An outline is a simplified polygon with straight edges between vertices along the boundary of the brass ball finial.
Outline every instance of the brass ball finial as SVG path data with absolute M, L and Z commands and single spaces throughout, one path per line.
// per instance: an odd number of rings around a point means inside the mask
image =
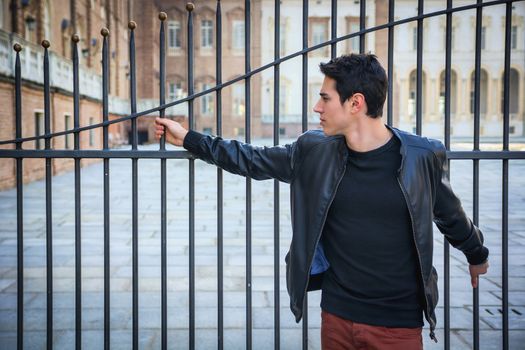
M 72 38 L 71 38 L 73 42 L 78 43 L 80 40 L 80 38 L 78 34 L 73 34 Z
M 16 52 L 20 52 L 22 50 L 22 46 L 18 43 L 15 43 L 13 46 L 13 47 Z
M 167 14 L 164 12 L 160 12 L 158 16 L 158 17 L 161 21 L 165 21 L 167 18 Z
M 187 3 L 186 7 L 187 11 L 192 12 L 194 10 L 195 6 L 193 3 Z
M 47 40 L 43 40 L 41 43 L 42 46 L 47 49 L 48 48 L 50 47 L 50 42 Z
M 128 24 L 128 28 L 131 30 L 134 30 L 135 29 L 137 25 L 136 26 L 136 22 L 132 21 L 131 20 Z
M 102 36 L 106 37 L 107 36 L 109 35 L 109 30 L 106 28 L 102 28 L 100 32 Z

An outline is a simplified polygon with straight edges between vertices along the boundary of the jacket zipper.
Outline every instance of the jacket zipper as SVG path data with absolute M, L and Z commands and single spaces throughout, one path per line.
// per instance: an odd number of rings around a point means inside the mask
M 313 262 L 316 250 L 320 239 L 322 235 L 322 229 L 324 226 L 329 209 L 334 199 L 337 192 L 337 190 L 344 176 L 346 170 L 346 166 L 347 162 L 345 157 L 345 161 L 341 175 L 339 178 L 335 188 L 333 192 L 327 207 L 324 214 L 320 232 L 317 236 L 316 242 L 314 246 L 314 255 L 310 260 L 308 271 L 307 280 L 304 291 L 303 292 L 303 306 L 304 304 L 304 299 L 307 293 L 307 290 L 310 277 L 310 272 Z M 303 312 L 304 314 L 304 309 Z
M 423 284 L 423 293 L 425 301 L 425 306 L 428 316 L 429 314 L 430 332 L 430 337 L 434 342 L 438 342 L 434 332 L 435 326 L 434 322 L 431 318 L 431 315 L 429 311 L 429 305 L 426 294 L 425 289 L 425 283 L 422 271 L 422 268 L 420 254 L 417 244 L 415 235 L 413 215 L 412 214 L 411 208 L 406 191 L 399 178 L 399 176 L 395 176 L 401 189 L 406 203 L 411 221 L 412 232 L 413 236 L 414 243 L 418 257 L 418 263 L 419 263 L 421 279 Z

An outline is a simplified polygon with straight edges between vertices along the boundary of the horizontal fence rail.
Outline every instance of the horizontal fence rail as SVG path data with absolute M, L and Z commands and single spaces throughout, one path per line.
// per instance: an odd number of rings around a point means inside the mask
M 78 49 L 79 35 L 71 37 L 74 126 L 71 130 L 51 132 L 49 41 L 43 40 L 44 131 L 42 135 L 22 137 L 22 99 L 21 44 L 15 44 L 14 80 L 15 86 L 15 139 L 0 140 L 0 145 L 13 145 L 14 149 L 0 149 L 0 158 L 16 159 L 17 227 L 17 348 L 24 348 L 24 212 L 23 159 L 45 159 L 46 251 L 46 347 L 53 348 L 53 215 L 52 159 L 69 158 L 74 160 L 75 294 L 75 348 L 80 350 L 82 342 L 82 301 L 81 163 L 83 159 L 103 159 L 103 175 L 104 331 L 104 349 L 110 349 L 111 326 L 110 241 L 110 159 L 130 159 L 132 166 L 132 210 L 131 214 L 132 270 L 132 349 L 139 349 L 139 228 L 138 166 L 142 159 L 160 159 L 160 237 L 161 303 L 160 345 L 163 350 L 168 348 L 168 340 L 167 207 L 167 160 L 188 160 L 189 227 L 188 296 L 188 348 L 194 349 L 196 340 L 195 312 L 196 308 L 195 217 L 195 157 L 185 150 L 167 150 L 165 137 L 161 138 L 158 150 L 138 150 L 137 118 L 155 116 L 165 118 L 166 109 L 188 103 L 188 120 L 190 129 L 195 129 L 194 100 L 213 93 L 216 98 L 216 134 L 223 134 L 222 93 L 225 88 L 239 82 L 244 82 L 245 114 L 245 142 L 251 143 L 252 120 L 251 109 L 252 95 L 251 78 L 256 74 L 273 68 L 273 145 L 280 144 L 279 126 L 282 121 L 279 101 L 281 65 L 297 57 L 302 59 L 302 92 L 300 121 L 303 132 L 307 130 L 310 112 L 308 108 L 308 61 L 310 53 L 330 47 L 330 57 L 336 57 L 338 42 L 359 38 L 359 52 L 365 52 L 366 35 L 382 30 L 388 30 L 388 96 L 393 96 L 394 38 L 396 26 L 415 22 L 417 32 L 416 107 L 415 132 L 421 135 L 423 123 L 423 28 L 425 20 L 439 16 L 446 17 L 444 142 L 449 160 L 473 160 L 473 222 L 479 224 L 479 178 L 480 160 L 502 160 L 502 349 L 509 349 L 508 258 L 508 222 L 509 160 L 525 160 L 525 151 L 509 151 L 509 106 L 512 5 L 520 1 L 499 0 L 454 7 L 451 0 L 447 0 L 446 9 L 424 14 L 424 0 L 418 0 L 417 16 L 395 20 L 395 0 L 388 0 L 388 23 L 366 28 L 366 1 L 360 0 L 359 31 L 337 36 L 337 1 L 331 0 L 331 18 L 330 39 L 317 45 L 308 46 L 309 1 L 302 1 L 302 50 L 281 57 L 280 39 L 281 1 L 274 1 L 274 61 L 252 70 L 251 54 L 252 12 L 250 0 L 244 0 L 244 74 L 223 83 L 222 76 L 222 12 L 220 0 L 216 4 L 215 86 L 199 92 L 194 92 L 194 4 L 187 4 L 187 68 L 188 96 L 166 104 L 166 12 L 159 13 L 159 105 L 137 113 L 137 88 L 135 52 L 135 31 L 139 29 L 134 21 L 129 22 L 129 115 L 109 121 L 109 29 L 100 30 L 103 38 L 102 61 L 102 122 L 83 127 L 79 125 L 81 96 Z M 483 11 L 495 5 L 506 5 L 503 134 L 503 149 L 499 151 L 480 151 L 480 109 L 481 33 Z M 452 15 L 467 10 L 476 11 L 476 33 L 474 83 L 474 139 L 472 151 L 452 151 L 450 147 L 451 121 L 451 61 Z M 224 182 L 222 169 L 217 169 L 217 349 L 224 349 Z M 280 196 L 279 183 L 276 179 L 273 183 L 273 304 L 273 348 L 281 348 L 280 279 L 281 272 L 280 251 Z M 245 274 L 246 321 L 245 348 L 253 348 L 252 262 L 252 183 L 247 177 L 245 185 L 245 221 L 246 247 Z M 444 349 L 450 349 L 450 261 L 449 244 L 444 242 Z M 109 147 L 109 126 L 129 120 L 131 125 L 130 150 L 116 150 Z M 103 148 L 98 150 L 80 148 L 80 132 L 101 128 L 103 132 Z M 479 287 L 472 291 L 474 348 L 479 349 Z M 74 136 L 74 150 L 52 149 L 51 139 L 70 134 Z M 306 297 L 302 327 L 302 348 L 309 348 L 308 300 Z M 23 149 L 24 143 L 44 139 L 45 147 L 41 149 Z M 387 98 L 387 124 L 393 125 L 393 101 Z

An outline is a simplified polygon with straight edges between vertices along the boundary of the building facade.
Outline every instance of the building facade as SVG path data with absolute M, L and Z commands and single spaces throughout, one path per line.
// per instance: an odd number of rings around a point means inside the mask
M 503 132 L 503 107 L 505 12 L 505 5 L 487 7 L 483 11 L 480 43 L 481 49 L 480 93 L 480 135 L 486 139 L 501 139 Z M 476 26 L 476 11 L 456 11 L 452 17 L 451 130 L 451 137 L 458 139 L 471 138 L 474 132 L 474 94 Z M 423 21 L 423 37 L 422 118 L 423 134 L 432 137 L 443 137 L 445 100 L 445 41 L 446 17 L 442 15 L 428 18 Z M 393 75 L 393 125 L 415 133 L 416 117 L 417 20 L 394 27 L 394 70 L 386 73 Z M 525 29 L 524 24 L 525 6 L 523 2 L 513 3 L 511 29 L 510 114 L 510 137 L 525 137 Z M 298 57 L 281 64 L 280 85 L 280 134 L 286 137 L 296 137 L 302 130 L 302 58 Z M 280 44 L 280 57 L 302 50 L 302 0 L 291 0 L 281 3 Z M 312 46 L 331 39 L 331 1 L 327 0 L 309 1 L 308 44 Z M 319 71 L 319 63 L 330 60 L 330 47 L 308 53 L 308 79 L 307 111 L 309 128 L 318 128 L 318 117 L 313 113 L 312 109 L 317 100 L 323 77 Z M 274 1 L 262 0 L 261 45 L 262 64 L 274 61 Z M 360 1 L 337 1 L 337 35 L 341 36 L 359 31 Z M 268 137 L 273 133 L 273 70 L 262 72 L 262 135 Z M 388 31 L 384 29 L 366 34 L 365 51 L 376 54 L 385 68 L 387 67 Z M 388 23 L 388 2 L 383 0 L 366 1 L 366 28 Z M 417 16 L 417 0 L 398 0 L 395 5 L 395 21 Z M 337 55 L 359 52 L 359 37 L 337 42 Z M 434 0 L 424 1 L 424 12 L 429 13 L 445 9 L 446 3 Z M 454 7 L 469 5 L 467 1 L 454 2 Z

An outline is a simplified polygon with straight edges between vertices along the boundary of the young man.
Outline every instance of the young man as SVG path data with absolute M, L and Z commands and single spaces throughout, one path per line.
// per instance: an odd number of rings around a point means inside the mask
M 321 340 L 323 349 L 422 349 L 423 313 L 430 326 L 430 337 L 435 340 L 434 330 L 436 325 L 435 309 L 438 299 L 437 274 L 432 265 L 433 247 L 433 221 L 451 244 L 462 251 L 468 260 L 472 286 L 476 288 L 479 275 L 487 272 L 488 249 L 484 247 L 482 234 L 466 216 L 457 197 L 453 193 L 445 176 L 447 164 L 445 148 L 440 142 L 404 132 L 385 125 L 381 119 L 387 88 L 387 75 L 375 56 L 353 54 L 334 59 L 319 66 L 325 77 L 314 111 L 320 114 L 321 131 L 307 131 L 289 146 L 259 147 L 188 131 L 174 121 L 156 118 L 156 138 L 165 134 L 168 142 L 185 148 L 200 158 L 233 173 L 258 179 L 274 178 L 290 184 L 293 235 L 290 250 L 286 257 L 287 286 L 292 310 L 298 323 L 303 315 L 303 302 L 307 290 L 322 289 L 322 315 Z

